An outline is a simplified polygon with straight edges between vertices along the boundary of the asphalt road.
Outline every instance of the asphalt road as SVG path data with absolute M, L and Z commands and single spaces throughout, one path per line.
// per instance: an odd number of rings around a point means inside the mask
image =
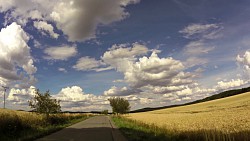
M 115 126 L 108 116 L 97 116 L 88 119 L 84 121 L 78 123 L 66 128 L 47 136 L 37 140 L 38 141 L 126 141 L 126 139 L 125 138 Z

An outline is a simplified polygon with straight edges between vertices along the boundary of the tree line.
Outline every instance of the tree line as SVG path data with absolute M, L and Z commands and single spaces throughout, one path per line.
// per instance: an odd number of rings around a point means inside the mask
M 59 113 L 61 112 L 61 108 L 60 101 L 61 100 L 53 99 L 49 91 L 47 91 L 44 93 L 42 93 L 37 89 L 35 93 L 35 96 L 30 100 L 29 101 L 29 105 L 32 110 L 33 111 L 41 114 L 45 114 L 47 118 L 51 114 Z M 108 101 L 110 102 L 110 106 L 112 107 L 113 114 L 117 114 L 116 115 L 120 114 L 124 114 L 129 113 L 131 106 L 130 108 L 130 103 L 126 99 L 119 97 L 112 97 L 114 98 L 109 98 Z M 109 111 L 105 110 L 105 114 L 109 113 L 107 112 Z

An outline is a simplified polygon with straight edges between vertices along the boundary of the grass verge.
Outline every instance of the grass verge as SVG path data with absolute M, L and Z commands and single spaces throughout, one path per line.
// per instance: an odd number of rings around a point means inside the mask
M 7 141 L 27 141 L 34 140 L 38 138 L 49 134 L 64 128 L 68 126 L 86 119 L 90 116 L 89 115 L 83 114 L 58 114 L 50 115 L 47 119 L 44 115 L 40 115 L 33 113 L 24 112 L 20 112 L 9 110 L 5 110 L 7 111 L 1 111 L 0 114 L 0 140 Z
M 120 130 L 129 141 L 153 141 L 151 140 L 158 141 L 240 141 L 249 141 L 250 139 L 250 130 L 248 131 L 244 131 L 229 133 L 225 133 L 220 131 L 214 130 L 208 130 L 186 131 L 181 131 L 169 130 L 166 128 L 161 128 L 157 126 L 152 124 L 153 125 L 145 124 L 145 123 L 129 119 L 122 117 L 114 116 L 112 118 L 114 122 L 119 128 Z

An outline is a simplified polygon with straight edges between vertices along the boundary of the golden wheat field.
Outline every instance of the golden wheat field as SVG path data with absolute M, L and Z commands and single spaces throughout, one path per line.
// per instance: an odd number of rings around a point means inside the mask
M 250 92 L 241 94 L 234 96 L 202 103 L 184 106 L 165 109 L 148 112 L 129 114 L 128 118 L 135 120 L 144 122 L 150 124 L 154 124 L 160 127 L 166 128 L 171 130 L 182 131 L 210 130 L 218 130 L 227 133 L 232 132 L 236 132 L 250 130 Z
M 17 120 L 23 123 L 32 125 L 35 124 L 41 123 L 43 120 L 43 119 L 42 115 L 40 115 L 28 112 L 23 111 L 19 111 L 4 109 L 0 109 L 0 121 L 1 125 L 6 123 L 7 121 L 7 123 L 11 121 L 17 121 Z
M 1 109 L 0 107 L 0 140 L 32 140 L 43 135 L 50 133 L 63 128 L 72 124 L 83 120 L 92 115 L 88 114 L 76 114 L 78 113 L 73 114 L 65 113 L 56 114 L 52 114 L 48 117 L 43 114 L 38 114 L 30 112 L 20 111 L 11 110 L 7 109 Z

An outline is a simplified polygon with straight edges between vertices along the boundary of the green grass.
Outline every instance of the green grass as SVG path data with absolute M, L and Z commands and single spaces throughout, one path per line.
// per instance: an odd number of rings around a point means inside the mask
M 35 139 L 49 134 L 64 128 L 68 126 L 86 119 L 90 116 L 89 115 L 83 114 L 58 114 L 50 115 L 47 119 L 44 115 L 40 115 L 33 113 L 16 111 L 10 110 L 0 109 L 0 140 L 7 141 L 26 141 L 33 140 Z
M 153 141 L 151 140 L 158 141 L 163 141 L 171 139 L 171 138 L 170 134 L 174 134 L 172 133 L 168 133 L 166 134 L 162 129 L 158 127 L 153 125 L 149 125 L 141 122 L 136 122 L 138 121 L 128 119 L 123 117 L 117 116 L 113 116 L 112 119 L 114 122 L 116 126 L 118 126 L 119 129 L 129 141 Z
M 223 132 L 214 130 L 204 130 L 188 131 L 184 131 L 170 130 L 166 128 L 162 128 L 152 124 L 151 125 L 141 122 L 125 118 L 126 117 L 118 117 L 114 116 L 112 118 L 114 122 L 119 128 L 120 130 L 129 141 L 249 141 L 250 139 L 250 130 L 246 131 L 242 131 L 233 133 L 229 133 L 227 134 Z

